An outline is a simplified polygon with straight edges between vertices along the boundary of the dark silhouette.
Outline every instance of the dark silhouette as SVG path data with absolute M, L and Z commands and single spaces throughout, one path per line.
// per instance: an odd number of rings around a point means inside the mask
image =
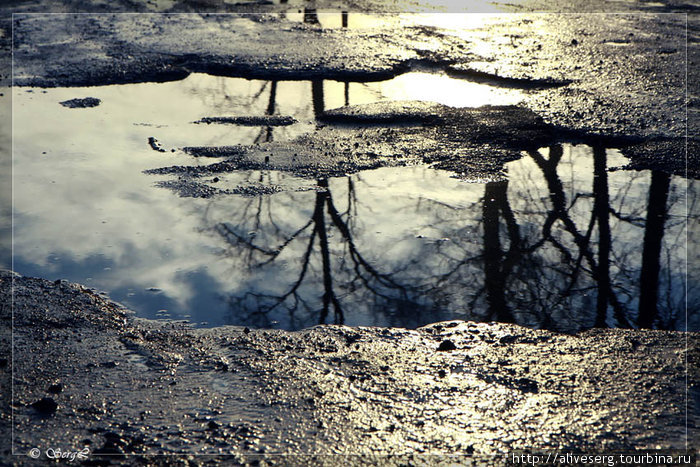
M 525 165 L 524 179 L 485 183 L 482 196 L 468 208 L 458 208 L 430 197 L 404 198 L 396 207 L 405 213 L 406 232 L 428 230 L 446 238 L 435 240 L 408 241 L 412 249 L 386 255 L 372 242 L 371 220 L 375 199 L 361 196 L 365 188 L 373 187 L 359 174 L 347 177 L 347 185 L 317 179 L 315 192 L 281 194 L 239 201 L 231 206 L 246 206 L 227 222 L 216 224 L 216 230 L 234 250 L 230 254 L 239 268 L 251 271 L 253 277 L 274 278 L 275 287 L 252 287 L 228 299 L 235 322 L 264 326 L 281 314 L 288 314 L 291 328 L 317 323 L 344 323 L 350 311 L 377 314 L 379 323 L 422 324 L 440 319 L 465 318 L 482 321 L 494 320 L 565 331 L 575 331 L 595 326 L 628 327 L 631 320 L 642 327 L 656 326 L 662 316 L 672 316 L 671 287 L 678 287 L 662 254 L 662 240 L 667 223 L 670 176 L 653 173 L 646 206 L 629 203 L 640 198 L 635 194 L 626 198 L 626 191 L 638 192 L 638 178 L 631 177 L 627 188 L 609 189 L 608 156 L 604 147 L 592 148 L 592 186 L 563 177 L 579 164 L 564 154 L 561 146 L 552 146 L 547 155 L 533 151 L 530 155 L 535 164 Z M 295 226 L 281 222 L 290 208 L 303 214 L 305 205 L 313 208 L 307 219 Z M 332 191 L 340 191 L 344 211 L 338 211 Z M 270 177 L 267 171 L 253 173 L 258 184 Z M 543 181 L 547 191 L 529 190 Z M 659 302 L 661 282 L 665 301 Z M 465 221 L 464 213 L 473 215 Z
M 595 272 L 598 288 L 597 295 L 596 316 L 595 327 L 606 327 L 608 304 L 612 295 L 609 270 L 609 261 L 611 246 L 611 238 L 609 218 L 609 201 L 606 151 L 604 147 L 594 146 L 593 150 L 594 164 L 594 179 L 593 184 L 594 204 L 593 212 L 598 225 L 598 263 Z
M 512 313 L 506 301 L 505 289 L 507 280 L 517 251 L 519 247 L 518 228 L 514 221 L 507 199 L 507 192 L 508 182 L 487 182 L 485 189 L 483 204 L 483 231 L 485 284 L 488 304 L 488 318 L 503 322 L 515 322 Z M 501 248 L 499 226 L 499 211 L 505 217 L 511 236 L 511 242 L 509 252 L 504 261 L 504 254 Z
M 638 317 L 637 323 L 640 328 L 652 328 L 658 315 L 658 295 L 661 249 L 665 223 L 667 215 L 667 203 L 670 181 L 670 175 L 659 172 L 653 172 L 650 185 L 642 255 L 642 264 L 639 282 L 640 291 Z

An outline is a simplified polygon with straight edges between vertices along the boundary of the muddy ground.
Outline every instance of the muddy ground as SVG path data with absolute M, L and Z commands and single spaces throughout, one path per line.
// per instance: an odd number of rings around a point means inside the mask
M 313 461 L 334 466 L 346 454 L 350 463 L 400 463 L 412 458 L 439 462 L 441 454 L 474 454 L 480 460 L 501 464 L 497 455 L 517 450 L 624 450 L 686 447 L 686 367 L 691 396 L 700 393 L 698 335 L 662 331 L 592 330 L 573 336 L 533 330 L 507 324 L 455 322 L 436 323 L 416 330 L 324 326 L 293 332 L 232 328 L 194 329 L 182 324 L 138 320 L 121 307 L 78 285 L 15 276 L 3 271 L 0 281 L 2 303 L 9 303 L 10 283 L 14 279 L 14 358 L 0 369 L 4 388 L 14 373 L 13 402 L 14 453 L 22 454 L 34 447 L 53 448 L 76 451 L 87 447 L 92 455 L 106 454 L 105 461 L 123 462 L 122 454 L 130 454 L 129 462 L 150 463 L 154 453 L 186 453 L 190 460 L 214 461 L 222 458 L 197 458 L 197 454 L 233 454 L 229 460 L 246 461 L 246 455 L 260 455 L 271 464 L 293 464 L 301 460 L 274 454 L 319 456 Z M 691 446 L 698 444 L 698 397 L 690 398 L 688 423 Z M 10 308 L 2 307 L 2 322 L 10 321 Z M 7 421 L 7 400 L 2 415 Z
M 340 456 L 350 463 L 444 462 L 444 457 L 412 457 L 424 454 L 476 454 L 484 462 L 501 463 L 494 455 L 517 449 L 632 449 L 685 447 L 687 399 L 689 444 L 699 445 L 698 335 L 658 331 L 594 330 L 571 336 L 501 324 L 443 323 L 412 330 L 324 326 L 298 332 L 246 330 L 240 328 L 192 329 L 182 324 L 145 321 L 81 286 L 14 276 L 14 323 L 11 318 L 9 272 L 0 276 L 2 412 L 3 440 L 14 430 L 14 453 L 21 454 L 40 446 L 42 464 L 48 447 L 104 454 L 99 462 L 152 464 L 169 460 L 151 454 L 182 454 L 189 463 L 258 460 L 274 464 L 318 463 L 336 465 Z M 204 1 L 44 2 L 3 2 L 0 28 L 2 113 L 9 118 L 10 48 L 15 41 L 15 84 L 52 87 L 173 80 L 194 72 L 254 78 L 379 80 L 415 69 L 529 91 L 523 107 L 458 111 L 417 103 L 409 109 L 367 107 L 324 112 L 324 122 L 312 137 L 265 148 L 188 148 L 192 154 L 223 150 L 224 161 L 193 174 L 190 166 L 158 170 L 191 176 L 173 188 L 196 195 L 213 193 L 197 185 L 197 177 L 264 163 L 306 176 L 325 176 L 377 166 L 425 161 L 436 162 L 469 178 L 500 177 L 503 164 L 536 143 L 557 140 L 614 141 L 631 157 L 633 166 L 699 177 L 697 47 L 698 31 L 695 5 L 689 2 L 563 2 L 555 5 L 523 1 L 500 5 L 512 12 L 546 11 L 551 13 L 514 16 L 486 30 L 476 28 L 469 37 L 458 37 L 430 27 L 341 30 L 284 21 L 275 15 L 245 18 L 213 15 L 25 15 L 32 12 L 276 12 L 302 4 L 252 3 L 236 5 Z M 321 5 L 337 10 L 388 12 L 430 8 L 426 3 L 394 8 L 368 1 Z M 0 150 L 10 155 L 9 125 L 3 125 Z M 3 214 L 9 213 L 9 193 L 3 191 Z M 203 453 L 234 454 L 230 457 L 193 457 Z M 385 119 L 404 121 L 387 132 Z M 10 354 L 9 329 L 14 329 L 14 355 Z M 449 131 L 467 126 L 470 137 Z M 404 147 L 421 147 L 420 154 L 404 152 Z M 491 158 L 478 157 L 487 143 Z M 323 158 L 329 153 L 343 155 L 330 162 Z M 32 463 L 28 457 L 14 457 L 17 463 Z M 7 397 L 12 373 L 14 398 Z M 276 457 L 278 453 L 319 457 Z M 614 16 L 582 13 L 620 12 Z
M 561 138 L 625 137 L 635 144 L 625 152 L 634 159 L 634 168 L 650 168 L 698 177 L 700 173 L 696 120 L 697 94 L 692 72 L 693 57 L 687 57 L 686 42 L 696 40 L 695 28 L 687 28 L 685 10 L 670 8 L 663 14 L 627 12 L 623 14 L 514 14 L 487 26 L 476 27 L 465 36 L 427 25 L 403 26 L 391 21 L 368 29 L 321 28 L 320 24 L 293 22 L 277 14 L 224 15 L 190 14 L 149 15 L 93 14 L 25 14 L 21 11 L 41 11 L 28 5 L 15 12 L 11 26 L 6 26 L 3 36 L 11 35 L 14 48 L 14 84 L 22 86 L 84 86 L 182 79 L 192 72 L 260 79 L 364 81 L 383 80 L 410 71 L 421 70 L 505 88 L 516 88 L 528 91 L 523 106 L 543 119 L 546 124 L 562 130 Z M 270 5 L 258 11 L 288 11 L 295 6 Z M 172 5 L 166 12 L 183 12 L 182 6 Z M 686 126 L 686 96 L 690 123 Z M 686 128 L 689 135 L 686 160 Z M 464 166 L 477 163 L 472 157 Z

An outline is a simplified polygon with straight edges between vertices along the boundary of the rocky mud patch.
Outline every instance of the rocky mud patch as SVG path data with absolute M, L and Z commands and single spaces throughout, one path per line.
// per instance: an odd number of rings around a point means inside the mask
M 250 145 L 185 147 L 184 152 L 199 159 L 221 159 L 211 164 L 182 165 L 149 169 L 144 173 L 155 175 L 177 175 L 177 179 L 159 182 L 160 186 L 170 188 L 184 196 L 207 197 L 228 192 L 213 185 L 221 174 L 250 170 L 266 170 L 285 171 L 309 179 L 336 177 L 374 168 L 426 164 L 434 168 L 452 171 L 456 177 L 470 181 L 506 180 L 504 165 L 537 148 L 565 141 L 585 142 L 597 146 L 620 147 L 633 161 L 629 168 L 640 169 L 654 169 L 681 175 L 697 176 L 696 158 L 692 155 L 686 165 L 685 143 L 677 139 L 662 139 L 648 140 L 626 137 L 591 135 L 548 124 L 534 112 L 519 106 L 487 106 L 476 108 L 455 108 L 438 104 L 414 101 L 400 101 L 341 107 L 324 112 L 317 119 L 319 123 L 314 130 L 291 141 L 266 142 Z
M 662 331 L 592 330 L 574 336 L 493 323 L 441 322 L 415 330 L 336 326 L 320 326 L 296 332 L 228 327 L 196 330 L 176 322 L 166 323 L 134 319 L 128 311 L 88 289 L 73 284 L 21 277 L 4 272 L 0 283 L 3 302 L 8 303 L 11 284 L 14 295 L 14 359 L 0 371 L 6 385 L 13 373 L 14 452 L 22 452 L 36 446 L 60 446 L 77 450 L 87 447 L 91 456 L 133 454 L 141 462 L 153 454 L 227 454 L 240 461 L 253 453 L 275 464 L 275 453 L 329 456 L 340 454 L 375 456 L 453 453 L 493 455 L 516 449 L 606 449 L 683 448 L 685 423 L 685 377 L 688 370 L 690 387 L 697 391 L 697 335 Z M 3 324 L 9 325 L 10 307 L 3 307 Z M 689 416 L 696 421 L 698 413 L 691 400 Z M 119 462 L 120 457 L 104 457 L 104 462 Z M 691 441 L 699 436 L 691 423 Z

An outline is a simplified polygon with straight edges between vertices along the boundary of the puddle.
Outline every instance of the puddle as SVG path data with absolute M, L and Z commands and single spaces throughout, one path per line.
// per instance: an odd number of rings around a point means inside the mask
M 315 128 L 317 115 L 329 108 L 387 100 L 427 100 L 454 106 L 515 103 L 523 94 L 435 74 L 411 72 L 383 82 L 265 81 L 194 74 L 179 82 L 45 90 L 20 88 L 14 90 L 14 268 L 21 274 L 74 281 L 102 290 L 148 319 L 186 320 L 201 327 L 228 324 L 296 329 L 320 323 L 414 327 L 446 319 L 500 320 L 565 331 L 646 320 L 658 327 L 684 329 L 685 213 L 686 182 L 694 194 L 695 182 L 649 172 L 604 169 L 626 165 L 618 151 L 567 145 L 529 154 L 507 166 L 509 183 L 466 183 L 426 166 L 379 169 L 327 180 L 308 180 L 269 170 L 222 173 L 217 187 L 251 186 L 274 187 L 261 196 L 215 196 L 209 199 L 182 198 L 155 185 L 155 180 L 141 171 L 163 166 L 209 164 L 178 149 L 185 146 L 218 146 L 289 140 Z M 100 99 L 95 107 L 66 108 L 60 102 L 89 98 Z M 231 117 L 240 124 L 192 123 L 211 117 Z M 699 299 L 693 286 L 688 291 L 689 309 Z M 274 120 L 286 124 L 254 125 Z
M 275 140 L 288 140 L 314 128 L 316 116 L 326 110 L 349 105 L 366 104 L 386 100 L 423 100 L 436 102 L 455 107 L 476 107 L 488 104 L 495 105 L 515 104 L 523 100 L 522 92 L 424 72 L 410 72 L 385 81 L 373 82 L 341 82 L 330 80 L 304 81 L 267 81 L 193 74 L 180 81 L 161 83 L 145 83 L 96 87 L 59 88 L 44 90 L 18 87 L 14 97 L 15 117 L 20 119 L 15 130 L 16 137 L 20 139 L 31 131 L 32 137 L 42 147 L 38 154 L 64 153 L 68 150 L 89 152 L 96 148 L 105 149 L 102 142 L 107 141 L 133 153 L 142 149 L 149 137 L 155 137 L 169 151 L 183 146 L 245 144 Z M 193 123 L 202 119 L 232 115 L 247 116 L 277 115 L 294 117 L 298 121 L 295 125 L 248 126 Z M 101 101 L 96 107 L 77 109 L 61 107 L 60 102 L 89 98 Z M 31 113 L 42 115 L 43 125 L 38 128 L 28 123 L 34 119 Z M 70 140 L 55 136 L 71 134 Z
M 322 189 L 291 191 L 256 197 L 222 196 L 206 200 L 178 198 L 167 190 L 153 189 L 151 180 L 135 176 L 135 168 L 111 169 L 99 176 L 75 173 L 78 166 L 102 167 L 110 158 L 75 154 L 75 166 L 68 165 L 52 184 L 50 172 L 31 173 L 26 162 L 17 162 L 15 210 L 15 268 L 21 273 L 51 278 L 64 278 L 94 286 L 148 318 L 186 319 L 199 326 L 229 324 L 297 329 L 322 322 L 367 325 L 414 327 L 443 319 L 510 320 L 529 326 L 571 331 L 593 326 L 600 315 L 612 327 L 621 319 L 639 320 L 641 280 L 656 296 L 657 308 L 640 307 L 661 327 L 684 328 L 685 180 L 651 172 L 601 171 L 601 159 L 607 167 L 623 166 L 626 160 L 616 152 L 569 145 L 533 153 L 508 165 L 509 182 L 478 184 L 456 180 L 451 173 L 423 167 L 384 168 L 326 181 L 301 180 L 287 173 L 265 171 L 233 173 L 228 183 L 250 182 Z M 646 217 L 666 211 L 666 219 L 645 226 Z M 605 285 L 607 299 L 598 303 L 600 283 Z M 648 270 L 659 271 L 654 277 L 642 276 Z
M 342 28 L 362 30 L 371 29 L 387 29 L 395 27 L 425 26 L 442 29 L 446 34 L 457 34 L 462 31 L 485 27 L 494 22 L 506 19 L 508 15 L 504 15 L 502 10 L 489 2 L 481 2 L 481 6 L 474 1 L 464 8 L 474 11 L 470 13 L 428 13 L 370 14 L 355 12 L 308 8 L 301 8 L 291 9 L 282 15 L 285 20 L 319 26 L 324 29 L 338 29 Z
M 290 10 L 283 14 L 284 19 L 294 22 L 300 23 L 315 24 L 324 29 L 332 29 L 343 28 L 363 30 L 368 29 L 386 28 L 394 26 L 398 26 L 402 23 L 400 15 L 391 15 L 369 14 L 356 12 L 319 10 L 312 8 L 298 8 Z
M 615 47 L 626 47 L 631 45 L 631 43 L 627 41 L 604 41 L 603 44 Z

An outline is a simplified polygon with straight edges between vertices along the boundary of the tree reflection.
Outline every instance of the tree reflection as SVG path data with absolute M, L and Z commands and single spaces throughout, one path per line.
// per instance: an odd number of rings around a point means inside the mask
M 483 218 L 484 280 L 487 293 L 488 309 L 487 316 L 491 319 L 503 322 L 515 322 L 506 298 L 506 282 L 513 267 L 520 255 L 520 246 L 519 229 L 507 199 L 507 182 L 492 182 L 486 184 L 483 202 Z M 500 241 L 499 222 L 499 211 L 506 221 L 510 243 L 507 253 L 502 252 Z
M 234 322 L 267 327 L 286 316 L 291 329 L 319 322 L 345 323 L 350 315 L 365 314 L 376 324 L 412 327 L 442 319 L 458 318 L 485 321 L 494 320 L 562 331 L 573 331 L 593 327 L 673 327 L 679 312 L 682 279 L 672 263 L 673 245 L 663 243 L 672 203 L 669 176 L 655 172 L 644 186 L 644 174 L 635 174 L 611 190 L 607 150 L 593 146 L 588 175 L 575 172 L 581 169 L 564 156 L 564 148 L 557 144 L 544 151 L 529 151 L 529 166 L 523 162 L 509 180 L 465 188 L 466 194 L 482 190 L 470 207 L 457 207 L 423 195 L 393 199 L 393 210 L 403 213 L 399 253 L 390 252 L 374 233 L 376 223 L 387 213 L 373 194 L 377 188 L 360 174 L 347 177 L 345 184 L 317 179 L 315 191 L 286 193 L 241 200 L 227 221 L 216 223 L 214 230 L 225 240 L 236 269 L 247 271 L 252 282 L 227 298 Z M 438 231 L 441 239 L 414 238 L 410 231 Z M 678 221 L 672 226 L 677 234 L 683 227 Z M 648 187 L 648 193 L 641 197 L 640 187 Z M 257 183 L 264 183 L 265 175 L 258 174 Z
M 641 272 L 639 282 L 640 293 L 639 300 L 638 323 L 639 327 L 648 328 L 653 327 L 658 315 L 658 299 L 659 277 L 661 270 L 662 241 L 664 233 L 664 226 L 667 215 L 667 202 L 670 183 L 670 175 L 659 172 L 653 172 L 649 192 L 649 197 L 644 235 Z
M 355 202 L 353 181 L 348 177 L 347 192 L 347 209 L 341 212 L 337 209 L 327 179 L 317 180 L 317 189 L 314 194 L 314 207 L 309 220 L 290 234 L 285 234 L 285 228 L 278 225 L 274 218 L 275 214 L 285 212 L 272 210 L 269 198 L 260 197 L 247 203 L 247 208 L 239 211 L 236 222 L 218 223 L 215 230 L 234 250 L 230 252 L 231 256 L 243 260 L 243 267 L 249 270 L 257 270 L 269 266 L 274 269 L 274 263 L 290 249 L 298 257 L 296 278 L 280 294 L 265 292 L 256 286 L 240 295 L 227 298 L 233 313 L 245 312 L 245 321 L 259 325 L 271 325 L 274 311 L 285 310 L 292 324 L 311 325 L 315 315 L 317 323 L 331 322 L 342 325 L 345 321 L 343 299 L 354 302 L 368 300 L 381 303 L 389 309 L 400 303 L 411 303 L 411 288 L 403 286 L 388 273 L 383 273 L 366 259 L 354 240 L 351 226 L 353 219 L 352 213 Z M 263 232 L 264 242 L 276 242 L 274 247 L 263 246 L 252 232 Z M 273 271 L 271 275 L 277 280 L 283 277 Z M 320 295 L 315 292 L 317 286 L 322 289 Z M 303 249 L 298 248 L 298 244 L 304 244 Z

